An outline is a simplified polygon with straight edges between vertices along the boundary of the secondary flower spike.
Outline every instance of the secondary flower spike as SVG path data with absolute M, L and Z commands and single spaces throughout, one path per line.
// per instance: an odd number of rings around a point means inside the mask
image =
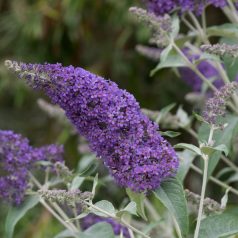
M 112 175 L 120 186 L 128 187 L 135 191 L 139 192 L 152 190 L 158 188 L 162 180 L 170 176 L 174 175 L 178 167 L 178 158 L 172 147 L 158 132 L 158 127 L 146 116 L 141 112 L 140 107 L 134 96 L 124 90 L 118 88 L 117 84 L 113 82 L 91 73 L 81 68 L 72 66 L 64 67 L 60 64 L 29 64 L 6 61 L 7 67 L 17 72 L 20 78 L 26 79 L 29 85 L 39 90 L 43 90 L 51 99 L 55 104 L 59 104 L 66 112 L 67 116 L 76 127 L 81 135 L 86 137 L 89 142 L 91 149 L 102 159 Z
M 31 170 L 36 162 L 39 161 L 62 162 L 63 146 L 51 145 L 38 148 L 34 148 L 29 145 L 28 139 L 22 136 L 11 131 L 0 130 L 0 170 L 5 172 L 0 176 L 0 198 L 2 198 L 8 202 L 13 204 L 18 205 L 22 202 L 24 198 L 25 192 L 27 190 L 29 177 L 29 170 Z

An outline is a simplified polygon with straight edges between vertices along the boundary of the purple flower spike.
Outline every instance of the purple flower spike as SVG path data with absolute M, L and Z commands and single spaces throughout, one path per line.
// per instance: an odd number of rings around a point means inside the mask
M 152 122 L 141 112 L 140 107 L 134 96 L 124 90 L 119 89 L 115 83 L 93 74 L 81 68 L 70 66 L 64 67 L 60 64 L 27 64 L 8 61 L 7 66 L 17 72 L 20 78 L 25 78 L 30 86 L 34 88 L 43 90 L 51 99 L 55 103 L 60 105 L 65 111 L 67 116 L 76 127 L 81 135 L 86 137 L 89 142 L 91 149 L 102 159 L 112 175 L 120 186 L 128 187 L 137 192 L 153 190 L 159 187 L 162 180 L 166 178 L 174 175 L 178 167 L 178 158 L 172 147 L 158 132 L 158 126 Z
M 36 148 L 31 147 L 28 140 L 20 135 L 15 133 L 11 131 L 6 131 L 0 130 L 0 168 L 1 172 L 0 179 L 0 198 L 2 198 L 8 202 L 13 204 L 18 205 L 22 202 L 28 185 L 29 175 L 29 170 L 33 168 L 35 162 L 41 160 L 53 162 L 62 161 L 62 157 L 63 149 L 61 146 L 52 145 L 44 147 Z

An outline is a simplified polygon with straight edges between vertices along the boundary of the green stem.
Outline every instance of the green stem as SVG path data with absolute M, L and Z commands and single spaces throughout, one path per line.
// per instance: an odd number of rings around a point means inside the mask
M 204 201 L 206 188 L 207 182 L 208 166 L 208 158 L 205 154 L 203 157 L 204 161 L 204 166 L 203 177 L 202 188 L 200 201 L 198 214 L 196 227 L 195 230 L 194 238 L 198 238 L 200 228 L 201 220 L 202 220 L 203 208 Z
M 64 220 L 69 220 L 69 218 L 64 212 L 58 205 L 58 204 L 53 202 L 49 202 L 55 209 Z M 31 179 L 34 184 L 40 189 L 41 189 L 45 186 L 42 186 L 38 180 L 37 180 L 33 174 L 29 173 Z M 73 225 L 75 224 L 70 223 L 67 225 L 71 227 L 71 231 L 78 232 L 77 228 Z M 40 200 L 45 202 L 44 203 L 48 205 L 49 208 L 50 206 L 42 199 Z M 51 209 L 53 210 L 52 207 Z
M 203 31 L 206 35 L 207 24 L 206 19 L 206 9 L 205 7 L 202 13 L 202 23 Z
M 232 192 L 234 195 L 238 196 L 238 190 L 237 190 L 223 182 L 219 180 L 212 176 L 210 176 L 209 179 L 210 180 L 219 186 L 223 187 L 225 189 L 229 189 L 231 193 Z M 191 163 L 190 168 L 199 174 L 203 175 L 201 174 L 203 174 L 202 170 L 201 170 L 196 166 L 193 164 L 192 165 Z
M 75 233 L 75 230 L 71 228 L 73 227 L 69 226 L 71 225 L 67 223 L 51 208 L 45 201 L 46 200 L 40 199 L 40 203 L 56 218 L 60 223 L 72 232 Z
M 77 217 L 78 213 L 77 215 L 77 211 L 76 204 L 74 204 L 73 211 L 75 217 Z M 76 222 L 76 226 L 79 231 L 81 230 L 79 221 L 77 218 Z
M 231 161 L 223 155 L 221 155 L 221 157 L 222 161 L 228 165 L 230 167 L 236 172 L 238 172 L 238 167 Z M 186 131 L 196 139 L 198 139 L 198 134 L 191 128 L 182 128 Z
M 183 238 L 178 224 L 174 216 L 172 218 L 175 228 L 177 234 L 179 238 Z

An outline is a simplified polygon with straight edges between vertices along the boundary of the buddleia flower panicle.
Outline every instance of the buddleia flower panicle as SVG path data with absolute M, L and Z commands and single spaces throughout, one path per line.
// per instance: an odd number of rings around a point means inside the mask
M 215 7 L 222 8 L 226 6 L 227 4 L 226 0 L 176 0 L 143 0 L 143 1 L 147 6 L 148 10 L 159 16 L 163 16 L 165 14 L 169 14 L 175 11 L 182 13 L 190 11 L 196 14 L 197 15 L 201 15 L 204 9 L 209 5 L 211 5 Z
M 6 201 L 13 204 L 18 205 L 23 201 L 25 193 L 28 187 L 29 183 L 29 171 L 34 168 L 36 162 L 40 160 L 49 161 L 61 161 L 62 156 L 61 155 L 63 148 L 53 145 L 37 148 L 30 146 L 27 138 L 25 138 L 19 134 L 17 134 L 12 131 L 8 131 L 0 130 L 0 168 L 2 172 L 0 178 L 0 197 Z M 57 158 L 55 157 L 57 154 Z
M 153 34 L 152 38 L 150 39 L 150 43 L 154 43 L 158 45 L 159 46 L 165 46 L 169 44 L 169 40 L 168 36 L 172 31 L 172 21 L 169 15 L 159 16 L 157 16 L 153 13 L 149 12 L 144 9 L 136 7 L 131 7 L 129 10 L 132 14 L 136 16 L 139 21 L 144 23 L 144 24 L 150 28 Z
M 154 123 L 145 115 L 141 112 L 139 104 L 131 94 L 126 91 L 121 89 L 113 82 L 91 73 L 81 68 L 70 66 L 64 67 L 60 64 L 29 64 L 12 62 L 11 68 L 18 67 L 22 68 L 16 72 L 20 77 L 23 75 L 29 85 L 45 92 L 51 99 L 53 103 L 57 104 L 66 111 L 66 115 L 78 130 L 80 134 L 88 140 L 91 150 L 95 152 L 98 157 L 102 159 L 112 175 L 120 186 L 130 188 L 136 192 L 146 192 L 158 188 L 161 182 L 168 177 L 175 175 L 178 167 L 178 158 L 173 148 L 158 132 L 158 126 Z M 41 78 L 43 74 L 43 81 Z
M 238 46 L 237 44 L 233 45 L 229 45 L 224 43 L 220 44 L 216 44 L 210 45 L 212 44 L 202 45 L 201 48 L 202 50 L 211 54 L 213 54 L 217 55 L 221 57 L 228 56 L 235 58 L 237 58 L 238 56 Z
M 115 219 L 102 217 L 92 214 L 90 214 L 85 217 L 81 219 L 80 225 L 83 231 L 87 229 L 93 225 L 98 223 L 103 222 L 109 223 L 112 227 L 115 235 L 119 235 L 118 236 L 122 233 L 124 238 L 131 238 L 131 237 L 128 230 L 129 229 L 124 226 L 123 226 L 114 220 Z
M 211 80 L 214 86 L 218 89 L 224 86 L 224 82 L 221 77 L 217 69 L 210 61 L 206 60 L 201 60 L 197 65 L 198 70 L 209 80 Z M 182 80 L 183 80 L 191 87 L 194 92 L 202 92 L 203 86 L 203 81 L 194 71 L 187 67 L 180 67 L 179 70 Z M 183 51 L 184 53 L 191 62 L 193 62 L 201 59 L 201 54 L 197 53 L 193 53 L 190 49 L 184 47 Z M 238 76 L 237 78 L 234 80 L 238 80 Z
M 156 48 L 157 47 L 152 47 L 141 45 L 137 45 L 136 47 L 136 51 L 140 54 L 154 61 L 158 61 L 160 58 L 160 54 L 161 56 L 162 49 Z
M 233 83 L 229 83 L 224 86 L 218 91 L 215 92 L 213 97 L 207 100 L 203 114 L 203 116 L 206 122 L 212 125 L 221 126 L 218 121 L 219 117 L 224 116 L 226 111 L 226 107 L 228 102 L 231 98 L 235 92 L 238 88 L 238 83 L 236 82 L 231 82 Z

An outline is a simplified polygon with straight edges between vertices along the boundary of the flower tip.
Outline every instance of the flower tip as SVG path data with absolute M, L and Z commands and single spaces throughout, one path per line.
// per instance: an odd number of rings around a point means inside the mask
M 11 60 L 5 60 L 4 64 L 7 68 L 11 68 L 13 64 Z
M 18 62 L 10 60 L 5 60 L 4 64 L 6 68 L 7 67 L 9 69 L 11 69 L 16 72 L 21 70 L 20 65 Z

